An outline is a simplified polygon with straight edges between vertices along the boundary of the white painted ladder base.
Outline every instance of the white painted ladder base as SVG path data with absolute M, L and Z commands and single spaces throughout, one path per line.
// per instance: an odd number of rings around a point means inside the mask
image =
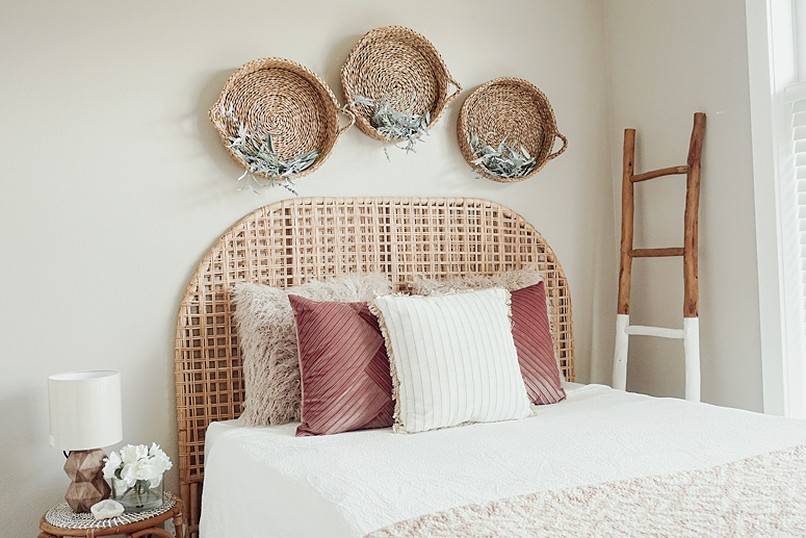
M 683 318 L 683 329 L 676 329 L 636 325 L 629 325 L 629 314 L 617 314 L 616 336 L 612 386 L 617 389 L 626 390 L 626 383 L 629 339 L 630 335 L 652 336 L 675 339 L 682 339 L 684 344 L 685 364 L 685 400 L 700 402 L 700 367 L 699 344 L 699 321 L 697 317 Z

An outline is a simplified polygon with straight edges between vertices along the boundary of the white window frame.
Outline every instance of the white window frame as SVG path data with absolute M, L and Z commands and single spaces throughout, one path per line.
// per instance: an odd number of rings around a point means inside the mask
M 804 58 L 796 58 L 796 15 L 794 3 L 784 0 L 746 0 L 749 84 L 751 107 L 751 131 L 753 142 L 753 164 L 759 299 L 759 313 L 764 409 L 766 413 L 804 418 L 806 414 L 804 395 L 805 364 L 801 300 L 802 292 L 792 293 L 801 288 L 799 268 L 792 266 L 794 257 L 785 255 L 784 246 L 790 244 L 795 230 L 780 217 L 797 202 L 783 195 L 786 184 L 783 174 L 793 174 L 792 151 L 786 144 L 792 140 L 791 114 L 785 114 L 793 101 L 806 96 L 806 84 L 795 84 Z M 806 15 L 806 9 L 799 14 Z

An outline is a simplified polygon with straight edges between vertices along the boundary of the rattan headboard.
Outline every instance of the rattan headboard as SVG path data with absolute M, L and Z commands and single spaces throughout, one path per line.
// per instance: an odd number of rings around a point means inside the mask
M 559 365 L 567 380 L 574 380 L 571 302 L 565 274 L 551 247 L 535 229 L 518 214 L 491 201 L 477 199 L 435 198 L 294 198 L 263 207 L 237 222 L 208 251 L 190 281 L 178 313 L 175 361 L 180 487 L 193 532 L 199 518 L 201 485 L 203 477 L 205 429 L 211 421 L 238 418 L 245 395 L 240 354 L 229 291 L 234 283 L 248 281 L 284 287 L 335 274 L 375 271 L 385 272 L 400 289 L 417 274 L 441 278 L 472 273 L 491 273 L 533 265 L 542 271 L 550 304 L 551 322 Z

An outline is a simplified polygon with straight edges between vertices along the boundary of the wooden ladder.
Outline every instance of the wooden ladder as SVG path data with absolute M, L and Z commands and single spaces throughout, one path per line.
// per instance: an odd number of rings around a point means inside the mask
M 629 335 L 640 335 L 679 339 L 683 339 L 685 358 L 685 399 L 700 402 L 700 371 L 698 305 L 698 225 L 701 155 L 706 119 L 705 113 L 697 112 L 694 116 L 686 165 L 664 168 L 638 174 L 634 174 L 635 142 L 636 129 L 624 129 L 622 197 L 622 209 L 619 286 L 616 337 L 613 371 L 613 388 L 626 390 Z M 679 329 L 636 325 L 630 325 L 629 308 L 632 262 L 634 258 L 648 258 L 682 256 L 684 285 L 683 328 Z M 634 211 L 634 187 L 635 183 L 666 176 L 683 174 L 687 176 L 683 247 L 633 249 Z

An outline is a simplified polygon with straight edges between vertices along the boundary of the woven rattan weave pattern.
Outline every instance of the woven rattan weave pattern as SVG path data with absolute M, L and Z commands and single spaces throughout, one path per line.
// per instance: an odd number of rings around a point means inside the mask
M 445 107 L 461 92 L 461 86 L 452 76 L 439 52 L 428 39 L 411 29 L 399 26 L 386 26 L 369 31 L 353 46 L 341 70 L 341 79 L 345 102 L 349 104 L 357 97 L 376 99 L 384 97 L 399 111 L 407 111 L 420 115 L 428 111 L 431 116 L 430 125 L 436 124 Z M 378 140 L 390 141 L 370 124 L 370 111 L 365 105 L 350 105 L 356 115 L 356 124 L 362 132 Z M 455 92 L 448 94 L 448 84 L 455 86 Z
M 170 511 L 176 503 L 174 497 L 166 492 L 164 504 L 160 507 L 140 512 L 128 512 L 112 518 L 97 520 L 91 513 L 76 513 L 65 503 L 61 503 L 50 508 L 44 516 L 46 522 L 57 527 L 67 529 L 101 529 L 118 527 L 132 523 L 149 519 L 153 517 Z
M 229 147 L 229 137 L 237 135 L 239 122 L 247 128 L 250 133 L 264 135 L 270 132 L 278 156 L 282 159 L 289 159 L 315 149 L 320 155 L 310 167 L 293 177 L 301 177 L 314 171 L 326 160 L 340 134 L 353 123 L 354 118 L 351 111 L 342 111 L 332 91 L 317 75 L 304 66 L 290 60 L 279 58 L 266 58 L 249 62 L 238 69 L 230 76 L 218 99 L 210 111 L 210 118 L 225 143 Z M 349 116 L 349 123 L 342 127 L 338 126 L 338 114 L 340 110 Z M 229 149 L 230 154 L 242 165 L 246 165 L 235 152 Z
M 567 138 L 558 131 L 554 112 L 546 96 L 531 82 L 522 79 L 505 77 L 492 80 L 475 89 L 466 99 L 461 108 L 457 125 L 458 144 L 467 163 L 482 176 L 495 181 L 509 183 L 523 180 L 537 173 L 547 162 L 563 153 L 567 146 Z M 468 141 L 469 133 L 474 133 L 486 143 L 495 146 L 504 140 L 511 144 L 523 145 L 536 160 L 536 165 L 530 173 L 521 177 L 505 178 L 492 174 L 483 167 L 472 163 L 475 158 Z M 552 152 L 556 138 L 560 138 L 562 145 L 559 150 Z
M 175 365 L 181 495 L 192 532 L 197 528 L 204 463 L 204 433 L 209 422 L 239 417 L 244 394 L 241 357 L 229 292 L 234 283 L 246 281 L 285 287 L 328 276 L 353 272 L 381 271 L 388 274 L 398 289 L 405 289 L 414 275 L 443 278 L 474 273 L 492 273 L 529 266 L 537 266 L 545 281 L 557 357 L 565 379 L 574 380 L 571 300 L 565 274 L 551 247 L 530 224 L 513 211 L 488 200 L 455 198 L 294 198 L 263 207 L 240 220 L 209 249 L 188 285 L 178 313 Z

